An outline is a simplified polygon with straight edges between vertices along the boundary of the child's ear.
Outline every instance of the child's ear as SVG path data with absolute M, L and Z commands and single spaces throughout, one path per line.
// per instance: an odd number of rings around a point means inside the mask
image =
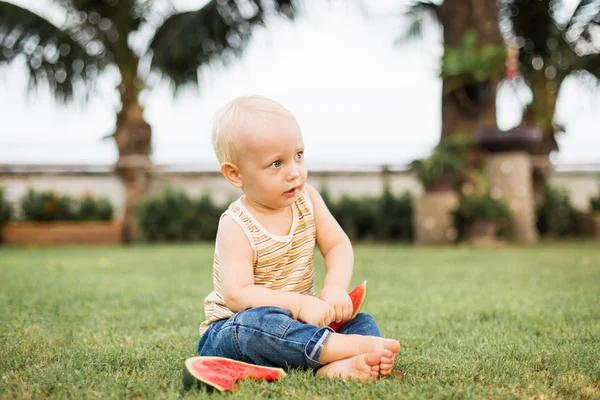
M 230 162 L 226 162 L 221 165 L 221 173 L 233 186 L 237 188 L 241 188 L 243 184 L 242 183 L 241 177 L 239 172 L 239 168 L 234 164 Z

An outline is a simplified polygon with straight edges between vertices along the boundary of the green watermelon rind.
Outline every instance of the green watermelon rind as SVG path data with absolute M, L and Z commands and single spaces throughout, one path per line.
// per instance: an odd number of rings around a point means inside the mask
M 198 383 L 203 383 L 210 387 L 222 392 L 230 390 L 234 390 L 237 386 L 234 381 L 233 387 L 229 388 L 220 386 L 197 373 L 193 367 L 193 363 L 198 360 L 204 361 L 213 360 L 220 360 L 226 363 L 245 366 L 254 370 L 258 370 L 274 372 L 277 374 L 277 380 L 286 377 L 286 372 L 280 368 L 266 367 L 221 357 L 203 356 L 188 357 L 185 362 L 183 383 L 186 390 L 191 388 L 195 382 Z

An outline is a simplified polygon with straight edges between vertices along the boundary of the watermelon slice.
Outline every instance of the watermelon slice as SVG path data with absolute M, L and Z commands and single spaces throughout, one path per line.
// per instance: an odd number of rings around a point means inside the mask
M 350 320 L 356 317 L 360 310 L 364 302 L 366 295 L 366 291 L 367 281 L 364 281 L 350 292 L 349 295 L 351 299 L 353 307 L 353 313 Z M 340 328 L 348 322 L 349 320 L 337 323 L 335 322 L 330 323 L 328 326 L 334 330 L 335 332 L 339 332 Z
M 186 359 L 185 363 L 183 383 L 186 390 L 189 390 L 195 383 L 199 386 L 203 383 L 219 391 L 224 391 L 235 390 L 237 386 L 236 382 L 245 379 L 273 381 L 285 377 L 286 374 L 282 368 L 273 368 L 260 366 L 220 357 L 197 356 Z

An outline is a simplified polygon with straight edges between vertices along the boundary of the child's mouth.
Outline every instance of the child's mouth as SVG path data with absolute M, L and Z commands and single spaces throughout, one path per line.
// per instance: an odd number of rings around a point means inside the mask
M 297 188 L 293 188 L 283 193 L 284 196 L 289 197 L 293 197 L 297 192 L 298 188 L 296 187 Z

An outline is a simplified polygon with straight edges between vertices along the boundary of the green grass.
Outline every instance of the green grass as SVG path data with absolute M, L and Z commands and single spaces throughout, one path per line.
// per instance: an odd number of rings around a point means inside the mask
M 370 284 L 364 309 L 376 318 L 384 335 L 398 338 L 404 346 L 395 364 L 405 375 L 366 383 L 332 381 L 317 378 L 306 372 L 292 372 L 280 383 L 242 382 L 238 391 L 228 396 L 241 399 L 269 397 L 295 399 L 358 398 L 398 399 L 415 398 L 600 398 L 600 245 L 591 242 L 582 244 L 544 245 L 528 248 L 488 249 L 357 246 L 354 285 L 367 278 Z M 35 248 L 31 249 L 0 248 L 0 398 L 214 398 L 204 390 L 184 392 L 181 383 L 183 360 L 195 354 L 198 326 L 203 317 L 202 301 L 211 288 L 212 245 L 191 245 L 187 246 Z M 317 264 L 319 286 L 323 276 L 321 260 Z

